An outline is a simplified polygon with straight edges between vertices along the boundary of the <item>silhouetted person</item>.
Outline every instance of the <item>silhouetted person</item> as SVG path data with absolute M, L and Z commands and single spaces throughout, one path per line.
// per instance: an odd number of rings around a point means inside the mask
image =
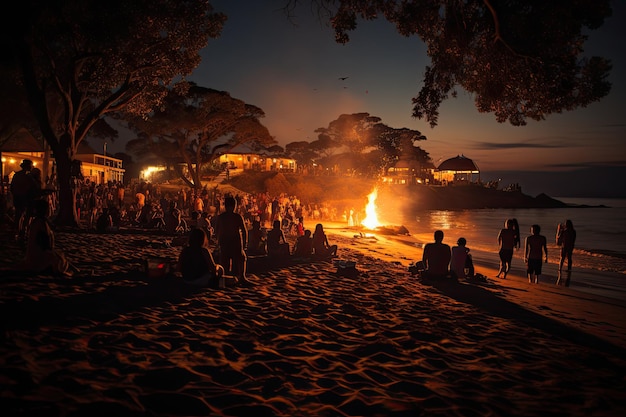
M 505 279 L 510 269 L 513 256 L 514 248 L 519 246 L 519 231 L 515 229 L 515 225 L 516 221 L 513 219 L 506 219 L 505 226 L 499 233 L 497 238 L 499 245 L 500 268 L 496 276 L 499 277 L 502 273 Z
M 192 285 L 204 287 L 208 286 L 214 288 L 219 287 L 220 280 L 224 274 L 224 270 L 220 265 L 216 265 L 212 256 L 207 247 L 208 240 L 204 231 L 197 228 L 190 230 L 188 244 L 181 252 L 178 261 L 178 268 L 181 273 L 184 281 Z
M 219 250 L 219 263 L 232 275 L 237 277 L 240 284 L 249 284 L 246 278 L 246 269 L 247 257 L 245 251 L 248 236 L 246 227 L 243 218 L 240 214 L 235 212 L 237 205 L 236 199 L 231 196 L 227 196 L 224 200 L 225 211 L 216 217 L 215 229 L 215 233 Z
M 426 278 L 435 279 L 445 278 L 449 273 L 449 265 L 451 258 L 451 250 L 449 245 L 443 243 L 444 233 L 440 230 L 434 231 L 434 238 L 435 242 L 426 244 L 424 248 L 423 255 L 424 270 L 423 274 Z
M 470 253 L 470 249 L 466 247 L 466 239 L 462 237 L 457 240 L 457 246 L 451 248 L 451 252 L 450 271 L 459 279 L 471 278 L 474 277 L 474 270 L 473 261 Z M 466 274 L 465 270 L 466 268 L 468 271 Z
M 24 265 L 27 270 L 39 273 L 50 273 L 57 276 L 69 276 L 73 275 L 72 269 L 79 271 L 69 263 L 63 253 L 55 247 L 55 237 L 48 221 L 49 207 L 47 200 L 39 199 L 34 202 L 33 215 L 28 228 L 28 236 L 26 254 Z
M 303 235 L 298 237 L 295 244 L 293 255 L 297 257 L 310 258 L 313 254 L 313 242 L 311 230 L 307 229 L 303 233 Z
M 337 255 L 338 246 L 334 244 L 330 246 L 327 236 L 324 231 L 323 226 L 320 222 L 316 226 L 312 236 L 312 240 L 313 254 L 317 257 L 325 258 L 328 257 L 333 257 Z
M 542 256 L 545 252 L 545 262 L 548 263 L 547 241 L 545 236 L 539 234 L 541 229 L 539 225 L 536 224 L 531 226 L 531 235 L 526 238 L 525 243 L 525 250 L 524 257 L 527 264 L 527 274 L 529 282 L 538 284 L 542 271 Z
M 266 234 L 262 228 L 259 220 L 255 220 L 252 222 L 252 226 L 248 234 L 248 239 L 247 254 L 252 256 L 265 255 L 267 254 L 266 243 Z
M 290 255 L 290 250 L 289 245 L 285 238 L 284 232 L 281 228 L 281 220 L 274 220 L 272 229 L 267 232 L 267 250 L 268 256 L 279 258 L 283 258 Z
M 567 274 L 565 282 L 565 286 L 569 286 L 571 276 L 572 260 L 572 256 L 575 245 L 576 237 L 576 231 L 571 220 L 567 219 L 564 225 L 559 224 L 556 235 L 556 242 L 561 248 L 560 252 L 559 271 L 557 282 L 556 284 L 559 285 L 561 281 L 561 275 L 564 262 L 567 260 Z
M 27 214 L 36 193 L 42 187 L 37 185 L 35 178 L 30 174 L 33 167 L 33 162 L 28 159 L 24 159 L 20 165 L 21 170 L 16 172 L 13 177 L 10 185 L 10 189 L 13 200 L 13 205 L 15 210 L 14 225 L 16 232 L 16 238 L 23 239 L 25 235 L 25 231 L 27 224 Z
M 97 232 L 101 233 L 105 233 L 113 231 L 113 220 L 108 208 L 103 206 L 101 213 L 97 219 L 95 224 L 95 228 Z

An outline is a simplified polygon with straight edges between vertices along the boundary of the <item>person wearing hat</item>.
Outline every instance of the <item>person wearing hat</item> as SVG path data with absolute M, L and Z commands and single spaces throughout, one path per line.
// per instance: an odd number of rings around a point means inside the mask
M 20 165 L 22 169 L 14 174 L 10 186 L 10 190 L 13 200 L 13 205 L 15 209 L 14 225 L 16 230 L 16 238 L 20 239 L 24 238 L 26 226 L 26 212 L 29 207 L 33 195 L 39 187 L 35 179 L 31 174 L 33 163 L 31 159 L 24 159 Z

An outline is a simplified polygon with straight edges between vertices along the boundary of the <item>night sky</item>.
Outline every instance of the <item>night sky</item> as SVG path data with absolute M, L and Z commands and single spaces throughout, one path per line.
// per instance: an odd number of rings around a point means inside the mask
M 361 22 L 346 45 L 336 44 L 332 29 L 305 6 L 296 10 L 294 18 L 290 21 L 281 9 L 285 0 L 259 1 L 220 1 L 212 2 L 216 10 L 227 14 L 228 20 L 219 39 L 210 41 L 203 53 L 203 61 L 190 78 L 201 85 L 227 91 L 233 96 L 262 108 L 267 116 L 262 120 L 281 146 L 294 141 L 312 141 L 317 139 L 314 129 L 325 126 L 341 114 L 364 112 L 380 117 L 383 123 L 396 128 L 405 127 L 421 131 L 428 139 L 419 145 L 429 153 L 436 165 L 446 159 L 462 153 L 476 162 L 486 180 L 512 174 L 501 171 L 519 171 L 519 179 L 526 178 L 524 171 L 567 171 L 587 168 L 604 173 L 606 167 L 616 166 L 626 170 L 626 111 L 624 105 L 626 94 L 626 74 L 626 57 L 625 42 L 626 2 L 614 1 L 613 15 L 600 30 L 591 33 L 587 46 L 588 53 L 607 57 L 613 60 L 612 92 L 601 101 L 577 111 L 552 115 L 542 122 L 529 121 L 527 126 L 519 127 L 497 123 L 493 115 L 477 112 L 470 95 L 460 89 L 458 98 L 445 101 L 440 110 L 439 125 L 433 129 L 424 121 L 413 118 L 411 98 L 420 90 L 424 68 L 429 62 L 424 45 L 418 37 L 407 38 L 398 34 L 394 26 L 384 20 Z M 589 176 L 590 186 L 597 180 Z

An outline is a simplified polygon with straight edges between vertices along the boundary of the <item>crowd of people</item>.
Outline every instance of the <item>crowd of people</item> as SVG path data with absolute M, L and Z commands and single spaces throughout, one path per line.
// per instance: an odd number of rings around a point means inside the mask
M 246 265 L 248 257 L 264 256 L 276 261 L 292 258 L 329 259 L 337 256 L 338 246 L 329 242 L 321 220 L 338 221 L 339 217 L 336 210 L 324 205 L 303 205 L 297 197 L 284 195 L 270 197 L 269 193 L 249 194 L 223 194 L 216 188 L 209 190 L 206 186 L 200 190 L 180 188 L 177 192 L 162 191 L 160 186 L 144 182 L 138 183 L 132 188 L 117 182 L 98 184 L 86 180 L 77 189 L 76 208 L 77 216 L 86 227 L 101 233 L 114 232 L 123 226 L 156 229 L 166 235 L 187 236 L 187 244 L 179 256 L 178 269 L 185 281 L 195 285 L 223 286 L 225 282 L 249 285 L 246 275 Z M 25 268 L 38 272 L 46 271 L 60 275 L 70 275 L 77 270 L 54 245 L 54 234 L 48 218 L 55 205 L 54 194 L 45 192 L 42 188 L 41 172 L 33 167 L 32 161 L 25 159 L 13 177 L 10 188 L 14 210 L 14 225 L 17 238 L 27 243 Z M 425 244 L 419 270 L 422 276 L 429 279 L 473 279 L 484 276 L 475 272 L 472 257 L 465 238 L 460 237 L 453 248 L 443 242 L 444 232 L 438 229 L 434 234 L 434 242 Z M 540 226 L 534 223 L 524 243 L 524 258 L 529 283 L 538 283 L 542 273 L 542 263 L 548 261 L 547 238 L 542 235 Z M 507 219 L 497 238 L 499 249 L 500 267 L 497 276 L 505 279 L 510 271 L 514 250 L 521 248 L 521 236 L 517 219 Z M 555 241 L 561 249 L 557 284 L 570 285 L 572 256 L 577 234 L 570 219 L 558 226 Z M 343 212 L 341 219 L 353 226 L 358 213 L 351 209 Z M 304 217 L 314 220 L 316 224 L 313 232 L 304 226 Z M 292 248 L 285 235 L 290 234 L 295 242 Z M 562 277 L 564 264 L 567 269 Z M 262 227 L 271 223 L 271 228 Z
M 166 236 L 180 236 L 186 240 L 186 245 L 179 255 L 178 270 L 184 280 L 192 285 L 222 286 L 230 284 L 249 285 L 246 275 L 246 264 L 248 256 L 264 256 L 277 261 L 283 258 L 317 258 L 328 259 L 337 255 L 337 246 L 329 244 L 321 223 L 317 224 L 314 233 L 304 227 L 304 216 L 315 221 L 335 219 L 336 211 L 322 205 L 302 205 L 297 197 L 283 195 L 271 197 L 266 192 L 255 195 L 243 193 L 233 195 L 205 187 L 199 190 L 181 188 L 176 192 L 161 190 L 160 186 L 145 182 L 138 183 L 131 187 L 118 182 L 99 184 L 85 180 L 76 185 L 76 215 L 82 227 L 100 233 L 117 232 L 121 227 L 151 229 Z M 47 272 L 57 275 L 70 275 L 77 270 L 54 245 L 54 233 L 50 218 L 56 206 L 53 193 L 44 193 L 41 187 L 42 182 L 32 162 L 26 159 L 21 164 L 22 170 L 14 174 L 10 188 L 16 238 L 28 246 L 22 268 L 39 273 Z M 287 233 L 298 243 L 292 248 L 286 238 Z M 273 224 L 273 228 L 266 230 L 264 224 Z

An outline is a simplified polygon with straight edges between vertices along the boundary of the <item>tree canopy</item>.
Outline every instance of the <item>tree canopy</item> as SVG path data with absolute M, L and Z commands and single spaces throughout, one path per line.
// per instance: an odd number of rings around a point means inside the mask
M 440 106 L 444 100 L 457 95 L 457 86 L 472 94 L 478 111 L 494 113 L 498 122 L 508 122 L 514 125 L 525 125 L 528 119 L 543 120 L 548 115 L 583 107 L 601 99 L 609 93 L 611 86 L 607 79 L 611 68 L 610 60 L 599 57 L 585 57 L 582 49 L 590 31 L 599 28 L 611 13 L 610 0 L 412 0 L 313 0 L 324 17 L 328 17 L 335 31 L 337 43 L 349 42 L 349 32 L 357 28 L 359 19 L 370 20 L 383 17 L 395 25 L 399 33 L 405 36 L 417 35 L 426 45 L 431 64 L 425 68 L 422 87 L 413 100 L 413 116 L 428 121 L 432 127 L 437 125 Z M 290 13 L 300 0 L 290 0 L 285 8 Z
M 17 71 L 25 89 L 27 98 L 42 134 L 54 153 L 57 165 L 60 205 L 57 221 L 62 224 L 76 225 L 75 192 L 71 175 L 71 166 L 79 143 L 86 137 L 98 120 L 115 113 L 146 114 L 161 103 L 169 86 L 192 72 L 200 62 L 199 52 L 207 43 L 209 38 L 219 36 L 226 16 L 213 12 L 208 0 L 192 0 L 177 2 L 166 0 L 107 1 L 85 0 L 24 0 L 14 4 L 1 28 L 0 40 L 4 53 L 2 64 Z
M 270 135 L 268 130 L 259 120 L 266 115 L 261 109 L 236 98 L 231 97 L 229 93 L 195 85 L 190 82 L 190 88 L 180 91 L 174 90 L 167 95 L 161 107 L 150 114 L 148 118 L 136 117 L 130 120 L 131 127 L 140 133 L 138 139 L 128 142 L 127 149 L 156 151 L 160 157 L 168 158 L 175 157 L 182 158 L 187 167 L 187 173 L 180 172 L 181 178 L 193 188 L 201 188 L 201 173 L 203 166 L 217 159 L 221 153 L 226 153 L 238 145 L 245 144 L 251 148 L 274 144 L 275 140 Z
M 351 172 L 373 176 L 396 163 L 401 156 L 411 158 L 423 164 L 430 161 L 429 154 L 416 145 L 427 138 L 418 131 L 406 128 L 394 128 L 382 123 L 382 118 L 365 113 L 355 113 L 353 114 L 343 114 L 329 123 L 328 127 L 316 129 L 319 139 L 310 143 L 302 141 L 289 143 L 286 147 L 288 153 L 302 164 L 308 164 L 313 160 L 322 164 L 340 165 Z M 335 155 L 336 150 L 340 151 Z

